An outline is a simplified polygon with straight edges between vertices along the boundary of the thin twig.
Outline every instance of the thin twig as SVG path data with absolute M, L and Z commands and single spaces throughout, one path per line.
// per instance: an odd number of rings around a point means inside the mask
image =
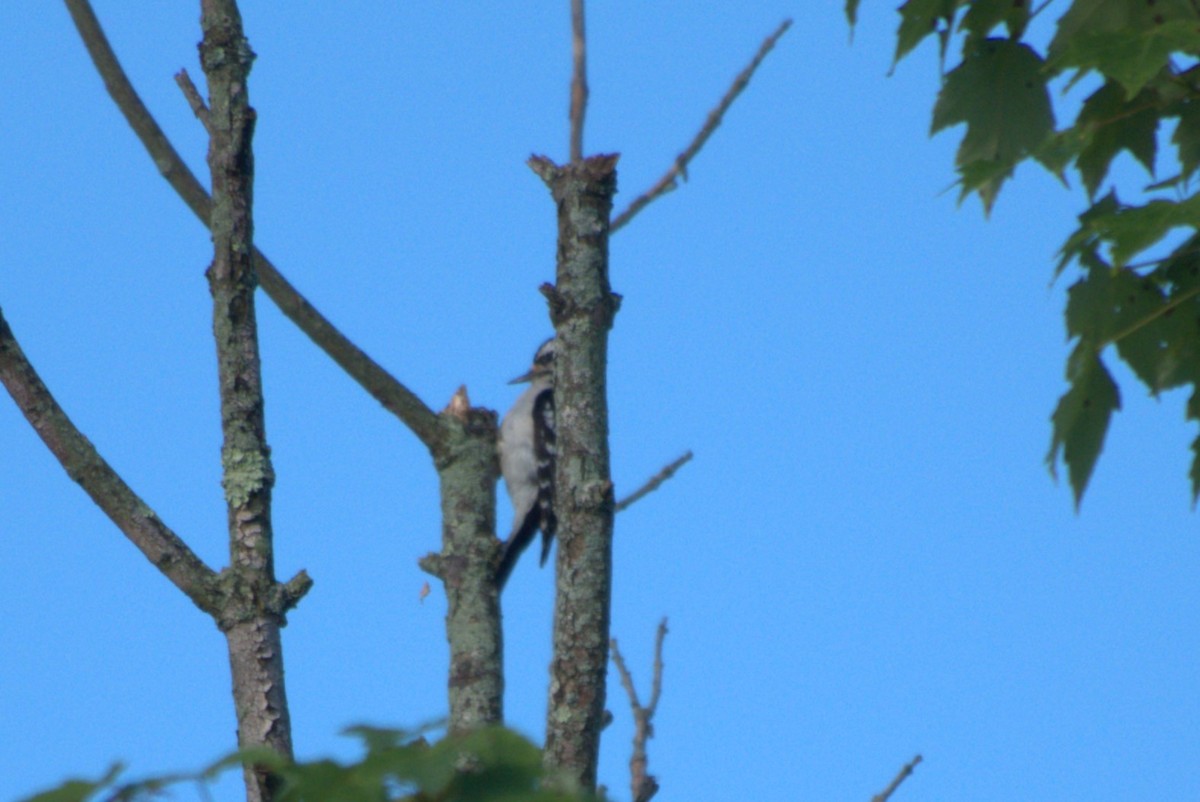
M 174 77 L 177 84 L 180 88 L 194 114 L 210 136 L 213 134 L 208 109 L 198 90 L 192 81 L 185 68 L 179 71 Z
M 614 638 L 610 640 L 610 646 L 613 662 L 618 671 L 622 684 L 630 698 L 631 706 L 637 709 L 641 709 L 641 707 L 631 675 L 624 661 L 619 649 L 617 640 Z
M 262 252 L 254 246 L 255 265 L 262 288 L 286 316 L 371 395 L 409 427 L 433 454 L 438 454 L 442 446 L 442 433 L 435 414 L 415 395 L 341 333 L 284 278 Z M 163 176 L 205 226 L 209 225 L 211 201 L 207 192 L 181 158 L 137 94 L 116 57 L 88 0 L 64 0 L 74 23 L 109 93 Z
M 872 802 L 886 802 L 903 782 L 912 774 L 916 766 L 922 762 L 922 756 L 918 754 L 907 764 L 901 769 L 889 785 L 883 791 L 872 798 Z
M 661 694 L 663 668 L 662 651 L 665 638 L 668 630 L 665 616 L 660 622 L 656 632 L 651 696 L 648 707 L 652 711 L 656 710 Z
M 615 512 L 623 511 L 634 503 L 655 490 L 675 474 L 677 470 L 693 458 L 693 454 L 690 450 L 666 466 L 630 495 L 617 502 L 615 506 Z
M 584 123 L 589 92 L 587 82 L 585 17 L 584 0 L 572 0 L 572 33 L 573 67 L 570 104 L 570 163 L 582 162 L 583 157 L 583 137 Z
M 653 735 L 653 719 L 661 693 L 663 668 L 662 651 L 667 630 L 667 621 L 664 617 L 658 627 L 656 635 L 651 697 L 648 705 L 642 706 L 638 698 L 632 677 L 619 650 L 616 639 L 610 640 L 611 655 L 629 699 L 635 723 L 632 754 L 630 760 L 632 802 L 648 802 L 660 789 L 655 777 L 647 773 L 648 759 L 645 742 Z
M 612 220 L 609 233 L 616 232 L 653 200 L 677 187 L 677 178 L 682 177 L 686 182 L 688 165 L 722 121 L 724 115 L 738 96 L 746 87 L 758 67 L 792 23 L 792 19 L 785 19 L 772 34 L 765 39 L 751 62 L 734 80 L 726 94 L 709 114 L 703 126 L 685 150 L 677 156 L 673 164 L 653 186 L 637 198 L 623 211 Z

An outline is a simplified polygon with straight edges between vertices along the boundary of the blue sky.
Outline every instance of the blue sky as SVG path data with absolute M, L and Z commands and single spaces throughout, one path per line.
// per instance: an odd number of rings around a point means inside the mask
M 610 398 L 614 480 L 626 492 L 689 447 L 697 456 L 671 483 L 618 517 L 613 631 L 644 688 L 657 619 L 669 616 L 665 686 L 649 757 L 664 799 L 867 800 L 916 752 L 926 758 L 896 800 L 1131 800 L 1188 798 L 1199 782 L 1200 549 L 1186 475 L 1190 457 L 1181 393 L 1153 400 L 1120 369 L 1123 405 L 1080 513 L 1042 465 L 1067 351 L 1061 314 L 1066 282 L 1051 285 L 1052 258 L 1085 200 L 1033 169 L 1021 169 L 986 222 L 975 200 L 956 210 L 951 166 L 957 133 L 927 139 L 938 64 L 928 44 L 889 77 L 895 3 L 865 3 L 851 44 L 840 3 L 621 1 L 591 7 L 587 152 L 621 152 L 619 209 L 659 177 L 766 35 L 786 16 L 796 22 L 692 167 L 689 180 L 612 239 L 612 286 L 625 297 L 611 337 Z M 465 382 L 475 403 L 503 409 L 549 324 L 538 284 L 553 277 L 555 208 L 524 160 L 533 152 L 565 160 L 569 48 L 566 3 L 245 3 L 243 7 L 255 64 L 257 243 L 312 302 L 435 409 Z M 211 566 L 225 563 L 224 509 L 218 475 L 220 435 L 207 284 L 208 236 L 163 182 L 102 89 L 61 4 L 12 0 L 0 6 L 3 178 L 0 307 L 65 410 L 127 480 Z M 225 645 L 214 625 L 146 562 L 69 479 L 6 399 L 0 399 L 0 744 L 0 800 L 126 760 L 134 775 L 198 767 L 234 745 Z M 300 757 L 355 753 L 339 729 L 358 722 L 412 726 L 444 714 L 446 653 L 440 591 L 421 602 L 418 557 L 439 546 L 436 476 L 424 449 L 259 296 L 269 439 L 275 456 L 277 560 L 281 578 L 305 567 L 317 582 L 283 633 L 295 742 Z M 205 142 L 170 76 L 185 65 L 199 81 L 197 4 L 96 1 L 96 9 L 136 86 L 192 168 L 202 172 Z M 510 723 L 540 740 L 549 652 L 552 577 L 527 558 L 504 595 Z M 600 775 L 617 799 L 627 798 L 630 713 L 614 678 Z

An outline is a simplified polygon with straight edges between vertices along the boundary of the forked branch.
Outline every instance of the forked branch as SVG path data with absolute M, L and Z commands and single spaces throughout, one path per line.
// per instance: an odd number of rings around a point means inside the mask
M 615 638 L 610 641 L 612 660 L 618 671 L 623 686 L 629 698 L 635 724 L 632 753 L 630 760 L 632 802 L 647 802 L 660 790 L 656 778 L 648 773 L 648 757 L 646 751 L 646 743 L 653 735 L 653 719 L 661 694 L 663 666 L 662 655 L 663 642 L 667 633 L 667 622 L 665 617 L 658 626 L 655 641 L 651 696 L 647 704 L 643 706 L 640 702 L 630 673 L 619 650 Z
M 721 123 L 726 112 L 744 89 L 759 66 L 781 37 L 792 24 L 792 19 L 785 19 L 772 34 L 765 39 L 751 62 L 735 79 L 718 104 L 709 113 L 704 124 L 688 146 L 676 158 L 673 164 L 659 180 L 612 220 L 610 233 L 615 233 L 651 202 L 675 188 L 680 177 L 687 181 L 687 167 Z

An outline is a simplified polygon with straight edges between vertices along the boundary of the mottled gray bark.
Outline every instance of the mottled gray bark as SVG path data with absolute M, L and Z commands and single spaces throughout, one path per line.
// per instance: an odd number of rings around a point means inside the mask
M 609 216 L 616 187 L 616 155 L 592 157 L 560 167 L 540 156 L 529 163 L 549 187 L 557 205 L 558 235 L 556 286 L 542 288 L 548 298 L 559 344 L 556 359 L 555 392 L 557 432 L 556 503 L 559 545 L 556 564 L 556 593 L 545 754 L 546 766 L 585 790 L 595 790 L 601 728 L 604 713 L 609 636 L 614 502 L 609 460 L 606 388 L 607 338 L 619 300 L 610 290 L 608 275 Z
M 442 552 L 422 558 L 421 567 L 442 581 L 447 599 L 446 634 L 450 647 L 448 686 L 450 734 L 461 734 L 503 721 L 503 644 L 498 591 L 494 576 L 500 543 L 495 536 L 495 493 L 498 470 L 495 449 L 497 424 L 495 411 L 470 407 L 465 388 L 460 388 L 447 408 L 437 417 L 442 429 L 435 461 L 439 476 L 442 517 Z
M 235 0 L 201 0 L 203 40 L 200 47 L 201 63 L 208 81 L 210 141 L 208 159 L 212 181 L 210 229 L 215 253 L 207 275 L 213 300 L 213 328 L 216 343 L 223 437 L 222 454 L 223 480 L 230 540 L 230 566 L 226 577 L 231 603 L 220 623 L 228 643 L 240 748 L 267 747 L 289 759 L 293 756 L 285 687 L 280 630 L 285 620 L 273 602 L 276 595 L 270 501 L 274 477 L 266 436 L 255 309 L 256 278 L 253 250 L 253 158 L 251 144 L 256 114 L 249 104 L 247 80 L 254 55 L 243 33 L 241 17 Z M 258 767 L 244 768 L 248 802 L 269 802 L 276 792 L 270 773 Z

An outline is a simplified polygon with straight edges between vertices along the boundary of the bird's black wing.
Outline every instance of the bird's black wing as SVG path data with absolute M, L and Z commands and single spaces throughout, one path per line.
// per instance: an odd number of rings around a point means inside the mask
M 535 509 L 539 511 L 539 525 L 543 534 L 542 550 L 540 560 L 542 567 L 546 563 L 557 528 L 557 520 L 554 510 L 555 499 L 556 427 L 554 398 L 552 389 L 547 389 L 538 395 L 534 402 L 533 414 L 535 422 L 534 431 L 534 446 L 537 463 L 538 496 Z

